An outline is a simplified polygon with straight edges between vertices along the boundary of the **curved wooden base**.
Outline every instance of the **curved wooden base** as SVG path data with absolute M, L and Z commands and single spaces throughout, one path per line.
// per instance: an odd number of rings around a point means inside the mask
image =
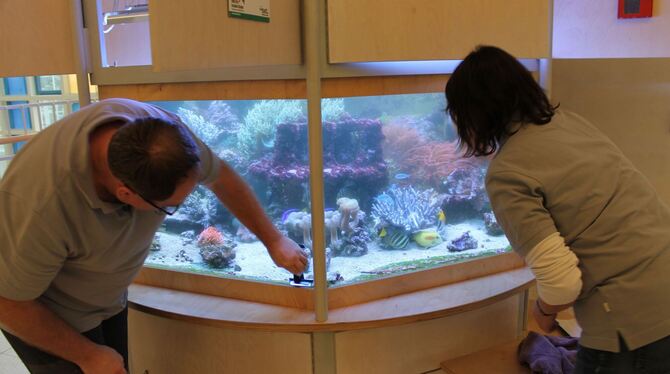
M 390 326 L 444 317 L 484 307 L 527 289 L 533 281 L 532 273 L 526 268 L 519 268 L 513 270 L 420 291 L 335 309 L 330 309 L 327 322 L 315 322 L 313 311 L 191 293 L 141 285 L 131 285 L 129 292 L 130 308 L 146 313 L 188 322 L 213 326 L 276 331 L 304 332 L 321 331 L 339 331 Z
M 316 323 L 311 311 L 196 295 L 142 286 L 132 286 L 130 295 L 129 334 L 132 372 L 186 374 L 197 373 L 350 374 L 376 373 L 397 374 L 428 372 L 439 369 L 440 362 L 495 346 L 519 337 L 525 328 L 527 294 L 526 289 L 533 281 L 526 268 L 486 277 L 486 282 L 474 280 L 385 300 L 332 310 L 326 323 Z

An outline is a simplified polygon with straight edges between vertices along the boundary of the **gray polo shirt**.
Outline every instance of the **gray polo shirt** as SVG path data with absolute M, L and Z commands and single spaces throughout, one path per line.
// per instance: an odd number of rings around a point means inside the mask
M 622 336 L 629 349 L 635 349 L 670 335 L 670 209 L 659 197 L 648 181 L 607 137 L 584 119 L 572 113 L 559 110 L 550 123 L 542 126 L 526 125 L 508 139 L 491 163 L 487 174 L 486 185 L 496 217 L 503 228 L 513 248 L 523 256 L 550 234 L 558 231 L 579 260 L 584 288 L 574 306 L 576 316 L 583 329 L 581 344 L 587 347 L 609 351 L 619 351 L 618 334 Z
M 130 121 L 137 118 L 150 116 L 180 121 L 176 115 L 151 105 L 124 99 L 108 99 L 88 106 L 66 117 L 41 132 L 28 142 L 13 160 L 0 183 L 0 296 L 15 300 L 38 300 L 80 332 L 95 328 L 103 320 L 121 311 L 126 306 L 127 288 L 143 264 L 156 231 L 165 217 L 153 211 L 139 211 L 124 205 L 105 202 L 98 198 L 93 183 L 89 150 L 89 134 L 99 125 L 112 121 Z M 217 177 L 218 160 L 204 144 L 196 138 L 201 151 L 202 183 L 209 183 Z

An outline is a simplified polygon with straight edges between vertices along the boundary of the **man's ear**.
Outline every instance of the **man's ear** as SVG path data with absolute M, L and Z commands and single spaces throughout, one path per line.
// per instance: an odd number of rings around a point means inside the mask
M 137 199 L 137 195 L 133 191 L 123 184 L 119 184 L 115 190 L 115 197 L 120 201 L 126 204 L 130 205 L 134 205 Z

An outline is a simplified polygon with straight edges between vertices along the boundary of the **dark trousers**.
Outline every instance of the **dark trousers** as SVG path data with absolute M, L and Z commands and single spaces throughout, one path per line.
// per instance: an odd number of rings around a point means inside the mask
M 631 351 L 627 349 L 623 341 L 620 338 L 621 352 L 616 353 L 597 350 L 580 346 L 577 355 L 577 362 L 574 374 L 588 374 L 592 373 L 607 374 L 666 374 L 670 373 L 670 336 L 647 345 Z
M 45 352 L 27 344 L 18 338 L 4 331 L 1 331 L 5 336 L 12 347 L 29 371 L 33 374 L 80 374 L 82 372 L 76 364 Z M 127 309 L 103 322 L 97 327 L 81 334 L 97 344 L 109 346 L 117 351 L 124 359 L 126 370 L 128 369 L 127 328 Z

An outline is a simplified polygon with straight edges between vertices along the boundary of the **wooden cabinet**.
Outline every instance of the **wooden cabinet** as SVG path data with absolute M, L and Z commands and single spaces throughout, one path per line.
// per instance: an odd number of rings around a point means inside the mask
M 73 29 L 71 25 L 73 11 L 69 0 L 6 0 L 0 2 L 0 35 L 3 39 L 0 43 L 0 77 L 35 75 L 68 74 L 76 71 L 76 63 L 74 45 Z
M 419 2 L 402 0 L 328 0 L 328 54 L 330 63 L 381 61 L 442 60 L 461 59 L 478 44 L 487 44 L 499 46 L 519 58 L 550 58 L 551 1 L 546 0 L 424 0 Z
M 194 70 L 246 66 L 302 64 L 300 4 L 300 0 L 286 0 L 271 2 L 271 17 L 269 23 L 257 22 L 228 17 L 227 1 L 217 0 L 174 1 L 170 0 L 152 0 L 150 4 L 150 24 L 152 60 L 155 71 L 167 71 Z

